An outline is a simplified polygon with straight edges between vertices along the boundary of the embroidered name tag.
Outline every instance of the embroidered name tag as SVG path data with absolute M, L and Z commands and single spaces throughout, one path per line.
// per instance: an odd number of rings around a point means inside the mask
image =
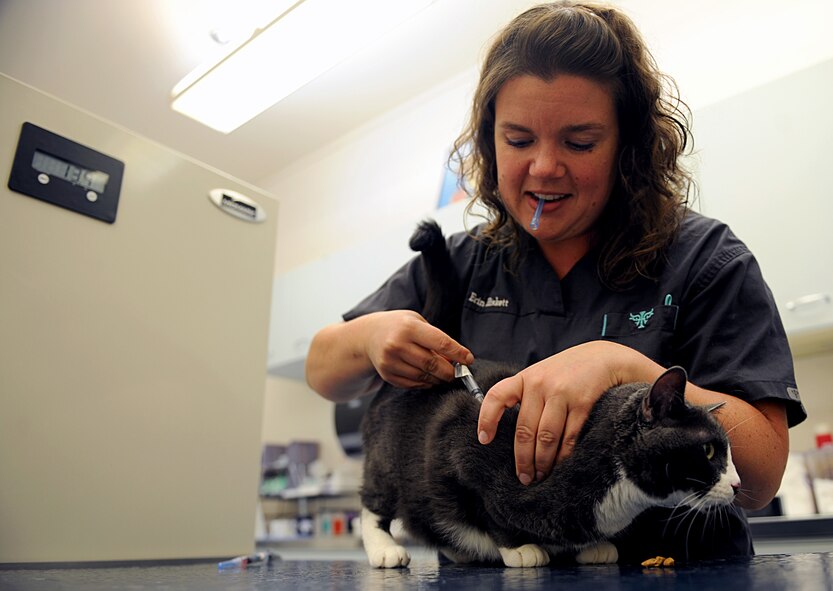
M 509 300 L 505 298 L 501 298 L 489 296 L 485 298 L 480 297 L 477 293 L 472 291 L 468 299 L 469 302 L 481 308 L 507 308 L 509 305 Z

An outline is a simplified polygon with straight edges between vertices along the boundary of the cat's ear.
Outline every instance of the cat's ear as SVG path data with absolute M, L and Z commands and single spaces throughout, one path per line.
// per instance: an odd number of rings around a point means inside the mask
M 685 409 L 684 393 L 687 380 L 687 372 L 681 367 L 675 366 L 665 371 L 652 385 L 642 402 L 642 410 L 643 418 L 649 422 L 657 421 L 667 417 L 678 416 L 681 411 Z

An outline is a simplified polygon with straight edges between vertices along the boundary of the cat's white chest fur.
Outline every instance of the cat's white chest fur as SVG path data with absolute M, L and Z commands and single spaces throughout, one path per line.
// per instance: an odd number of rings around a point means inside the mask
M 635 516 L 644 509 L 656 504 L 656 500 L 644 492 L 622 472 L 620 478 L 610 489 L 595 509 L 597 527 L 600 533 L 607 537 L 611 537 L 629 525 Z

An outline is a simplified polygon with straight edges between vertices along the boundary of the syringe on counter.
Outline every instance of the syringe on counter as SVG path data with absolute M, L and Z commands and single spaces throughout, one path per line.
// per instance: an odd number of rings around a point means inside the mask
M 221 570 L 237 568 L 246 568 L 249 566 L 256 566 L 269 563 L 276 556 L 273 552 L 267 551 L 263 551 L 253 554 L 240 556 L 218 563 L 218 568 Z

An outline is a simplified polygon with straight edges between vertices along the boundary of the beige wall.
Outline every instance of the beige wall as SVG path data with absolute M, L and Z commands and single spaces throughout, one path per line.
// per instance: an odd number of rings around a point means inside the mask
M 257 183 L 282 200 L 274 271 L 278 274 L 380 235 L 387 229 L 412 223 L 436 207 L 448 153 L 464 123 L 476 74 L 472 69 L 431 89 L 302 159 L 270 178 L 262 179 Z
M 814 429 L 818 424 L 823 423 L 833 427 L 833 376 L 833 350 L 822 353 L 800 357 L 795 360 L 796 378 L 800 393 L 808 413 L 808 419 L 800 425 L 790 431 L 791 449 L 797 451 L 805 451 L 815 446 Z
M 320 445 L 320 459 L 325 466 L 331 469 L 348 459 L 342 451 L 336 436 L 334 424 L 334 404 L 325 400 L 312 391 L 304 382 L 270 376 L 267 380 L 267 392 L 265 400 L 263 423 L 263 436 L 264 444 L 285 444 L 291 441 L 318 441 Z

